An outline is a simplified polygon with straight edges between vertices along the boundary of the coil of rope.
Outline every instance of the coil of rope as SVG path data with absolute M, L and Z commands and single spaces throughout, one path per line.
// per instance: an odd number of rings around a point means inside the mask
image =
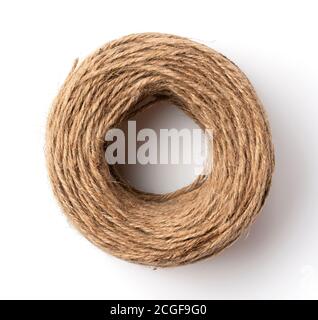
M 274 154 L 268 122 L 262 106 L 250 82 L 238 67 L 221 54 L 203 45 L 178 36 L 154 33 L 129 35 L 106 44 L 80 63 L 76 62 L 55 100 L 48 120 L 46 142 L 47 167 L 54 192 L 64 212 L 75 226 L 92 242 L 113 255 L 130 261 L 153 266 L 174 266 L 188 263 L 214 255 L 233 243 L 250 225 L 262 207 L 269 190 L 274 166 Z M 124 182 L 120 183 L 105 160 L 105 134 L 136 111 L 136 106 L 147 97 L 170 99 L 204 128 L 213 129 L 213 167 L 210 174 L 200 177 L 189 186 L 165 195 L 148 194 L 134 189 Z

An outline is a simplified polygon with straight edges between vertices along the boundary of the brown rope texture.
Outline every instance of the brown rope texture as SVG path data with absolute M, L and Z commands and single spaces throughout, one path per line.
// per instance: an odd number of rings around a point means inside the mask
M 215 254 L 231 244 L 246 230 L 262 207 L 270 186 L 274 163 L 274 155 L 269 127 L 264 111 L 249 81 L 239 68 L 221 54 L 203 45 L 178 36 L 154 33 L 129 35 L 106 44 L 79 64 L 76 62 L 54 102 L 48 121 L 46 143 L 46 152 L 49 175 L 56 195 L 63 210 L 77 228 L 92 242 L 115 256 L 134 262 L 154 266 L 174 266 L 189 263 Z M 213 129 L 213 171 L 208 175 L 199 177 L 190 185 L 175 192 L 163 195 L 149 194 L 134 189 L 126 182 L 119 179 L 105 160 L 105 135 L 107 131 L 130 117 L 138 105 L 148 97 L 170 99 L 204 128 Z

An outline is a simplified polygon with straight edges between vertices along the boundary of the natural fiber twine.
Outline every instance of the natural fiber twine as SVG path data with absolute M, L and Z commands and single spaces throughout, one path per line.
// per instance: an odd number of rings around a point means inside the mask
M 269 127 L 262 107 L 249 81 L 239 68 L 221 54 L 205 46 L 177 36 L 153 33 L 130 35 L 106 44 L 79 64 L 75 64 L 54 102 L 48 122 L 46 151 L 49 175 L 56 195 L 65 213 L 80 231 L 92 242 L 115 256 L 131 261 L 154 266 L 174 266 L 192 262 L 216 254 L 235 241 L 250 224 L 261 209 L 269 189 L 274 165 L 274 156 Z M 164 195 L 147 194 L 136 190 L 115 178 L 111 168 L 107 165 L 104 152 L 105 133 L 136 111 L 136 105 L 149 96 L 160 99 L 164 97 L 169 98 L 204 128 L 211 128 L 213 132 L 213 169 L 210 175 L 200 177 L 192 184 L 176 192 Z

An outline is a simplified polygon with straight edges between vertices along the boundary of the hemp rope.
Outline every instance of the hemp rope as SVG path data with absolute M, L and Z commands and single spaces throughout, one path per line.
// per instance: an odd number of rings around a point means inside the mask
M 154 266 L 174 266 L 192 262 L 216 254 L 236 240 L 251 223 L 261 208 L 269 190 L 274 166 L 274 155 L 269 127 L 264 111 L 251 84 L 239 68 L 221 54 L 203 45 L 178 36 L 154 33 L 129 35 L 106 44 L 79 64 L 76 62 L 54 102 L 48 121 L 46 143 L 47 165 L 54 192 L 65 213 L 76 227 L 92 242 L 115 256 L 134 262 Z M 208 175 L 199 177 L 190 185 L 172 193 L 161 195 L 140 192 L 114 176 L 114 172 L 105 159 L 105 133 L 136 112 L 136 106 L 147 97 L 168 98 L 194 119 L 203 128 L 213 129 L 213 171 Z

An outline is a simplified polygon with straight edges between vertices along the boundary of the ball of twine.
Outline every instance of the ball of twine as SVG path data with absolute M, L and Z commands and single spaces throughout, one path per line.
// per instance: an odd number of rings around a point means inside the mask
M 221 54 L 203 45 L 178 36 L 152 33 L 130 35 L 106 44 L 79 64 L 76 62 L 54 102 L 48 121 L 46 147 L 48 169 L 54 192 L 67 216 L 88 239 L 111 254 L 130 261 L 153 266 L 174 266 L 192 262 L 216 254 L 236 240 L 251 223 L 261 208 L 269 190 L 274 164 L 274 155 L 269 127 L 264 111 L 249 81 L 239 68 Z M 198 177 L 191 185 L 165 195 L 150 194 L 136 190 L 117 178 L 105 159 L 105 133 L 136 112 L 136 108 L 146 97 L 169 98 L 204 128 L 213 129 L 213 168 L 210 174 Z

